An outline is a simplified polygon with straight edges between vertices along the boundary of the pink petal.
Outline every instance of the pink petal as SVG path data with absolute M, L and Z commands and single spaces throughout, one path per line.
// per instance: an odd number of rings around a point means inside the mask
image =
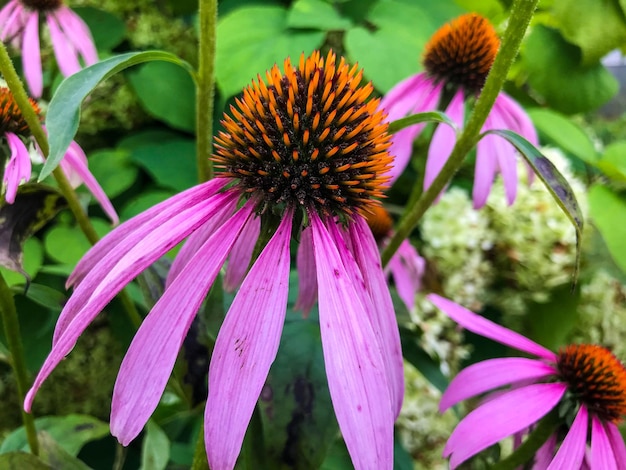
M 387 269 L 392 275 L 399 296 L 406 306 L 409 311 L 414 310 L 416 294 L 421 290 L 422 280 L 425 271 L 426 263 L 407 238 L 401 244 L 396 252 L 389 261 Z
M 487 135 L 480 140 L 477 145 L 475 171 L 473 190 L 473 205 L 475 209 L 479 209 L 483 207 L 487 201 L 498 167 L 498 149 L 494 142 L 497 143 L 499 137 L 492 135 Z M 488 116 L 485 127 L 491 126 L 491 120 Z
M 617 465 L 610 441 L 601 421 L 594 415 L 592 418 L 591 443 L 591 449 L 590 456 L 591 468 L 603 469 L 604 470 L 617 470 Z M 622 463 L 626 466 L 626 461 Z
M 371 312 L 370 321 L 381 347 L 389 382 L 392 388 L 391 393 L 395 417 L 399 415 L 404 395 L 404 372 L 399 330 L 391 297 L 384 272 L 378 248 L 371 230 L 362 216 L 358 215 L 354 217 L 354 223 L 348 226 L 350 236 L 352 252 L 364 279 L 366 288 L 371 298 L 371 302 L 374 307 Z
M 276 232 L 250 270 L 231 306 L 218 335 L 209 370 L 209 391 L 205 412 L 205 444 L 210 467 L 214 469 L 230 469 L 234 468 L 248 424 L 278 349 L 286 312 L 289 282 L 291 229 L 293 214 L 288 210 Z
M 508 124 L 506 127 L 521 135 L 532 144 L 536 146 L 539 145 L 539 142 L 536 130 L 529 116 L 518 103 L 505 93 L 501 92 L 498 96 L 494 105 L 505 118 Z
M 572 425 L 555 456 L 547 470 L 566 470 L 579 469 L 585 456 L 588 421 L 588 414 L 585 406 L 581 406 Z
M 19 4 L 18 0 L 10 0 L 0 11 L 0 40 L 5 41 L 12 38 L 16 31 L 15 24 L 20 22 L 15 18 L 18 18 L 23 10 L 23 7 Z
M 566 385 L 559 383 L 547 383 L 543 384 L 535 384 L 512 390 L 493 399 L 471 412 L 460 422 L 451 435 L 444 449 L 444 456 L 451 456 L 450 465 L 452 470 L 472 456 L 505 438 L 530 426 L 535 423 L 556 406 L 567 389 Z
M 232 292 L 241 284 L 247 272 L 260 231 L 260 217 L 254 217 L 249 220 L 234 246 L 229 258 L 224 278 L 224 288 L 228 291 Z
M 456 130 L 446 124 L 440 123 L 435 130 L 431 143 L 429 147 L 424 177 L 424 190 L 428 189 L 447 161 L 456 143 Z M 464 112 L 463 91 L 458 91 L 452 99 L 446 111 L 450 119 L 461 129 L 464 123 Z
M 28 150 L 20 138 L 12 132 L 5 132 L 5 136 L 10 149 L 10 158 L 4 172 L 3 180 L 6 186 L 5 193 L 5 200 L 10 204 L 14 203 L 18 188 L 22 181 L 29 181 L 31 174 L 31 162 Z
M 138 435 L 158 404 L 172 371 L 177 356 L 191 324 L 210 287 L 213 283 L 244 224 L 252 212 L 253 206 L 249 204 L 232 216 L 199 250 L 155 305 L 137 332 L 121 365 L 113 394 L 111 418 L 111 433 L 118 438 L 121 444 L 126 446 Z
M 472 332 L 513 348 L 532 354 L 552 362 L 556 362 L 556 355 L 547 349 L 522 335 L 496 324 L 480 316 L 449 300 L 434 294 L 426 296 L 431 302 L 461 326 Z
M 29 12 L 25 25 L 23 34 L 22 55 L 23 68 L 26 82 L 27 82 L 32 96 L 35 98 L 41 97 L 43 90 L 43 80 L 40 48 L 39 35 L 39 21 L 37 12 Z
M 387 121 L 390 122 L 401 118 L 411 113 L 417 103 L 421 101 L 425 92 L 433 87 L 434 83 L 423 73 L 410 76 L 397 84 L 381 99 L 379 106 L 387 113 Z
M 536 453 L 534 459 L 532 469 L 535 470 L 545 470 L 548 466 L 552 460 L 556 446 L 557 442 L 557 438 L 555 434 L 552 434 L 548 439 L 539 449 Z
M 98 61 L 98 54 L 89 28 L 79 16 L 66 6 L 62 5 L 54 14 L 66 37 L 72 44 L 75 49 L 79 52 L 87 66 L 94 64 Z
M 82 69 L 78 60 L 78 55 L 77 51 L 67 38 L 57 22 L 57 19 L 54 13 L 48 13 L 46 16 L 54 53 L 60 70 L 63 75 L 67 77 Z
M 473 364 L 462 370 L 452 381 L 443 395 L 440 402 L 440 411 L 443 412 L 461 401 L 505 385 L 525 380 L 538 379 L 557 374 L 557 369 L 540 361 L 523 358 L 499 358 L 487 360 Z
M 508 204 L 512 205 L 516 199 L 518 179 L 517 174 L 517 152 L 513 146 L 507 141 L 497 136 L 487 136 L 487 138 L 495 138 L 492 144 L 494 148 L 502 177 Z M 497 128 L 506 128 L 506 124 L 503 120 L 501 115 L 496 111 L 492 111 L 492 124 Z
M 610 442 L 612 449 L 613 453 L 618 464 L 620 470 L 626 470 L 626 447 L 624 443 L 624 440 L 617 426 L 610 422 L 604 423 L 605 429 L 606 434 Z
M 368 468 L 377 469 L 391 469 L 393 464 L 393 429 L 394 415 L 383 359 L 376 336 L 369 322 L 363 320 L 364 308 L 356 291 L 354 284 L 342 262 L 338 250 L 324 225 L 315 212 L 310 212 L 316 266 L 319 289 L 319 315 L 323 350 L 330 393 L 337 419 L 353 463 L 357 470 Z
M 298 288 L 298 296 L 293 310 L 302 310 L 305 317 L 306 317 L 314 305 L 317 298 L 317 281 L 315 263 L 312 240 L 311 227 L 304 227 L 301 232 L 301 237 L 297 252 Z
M 82 149 L 76 142 L 72 141 L 64 158 L 71 167 L 77 174 L 87 187 L 101 206 L 103 210 L 111 220 L 114 225 L 119 224 L 119 218 L 111 202 L 100 185 L 87 166 L 87 159 Z

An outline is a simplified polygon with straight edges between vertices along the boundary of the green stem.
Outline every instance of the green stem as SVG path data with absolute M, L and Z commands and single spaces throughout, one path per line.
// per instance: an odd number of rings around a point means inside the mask
M 200 428 L 197 440 L 192 463 L 190 470 L 208 470 L 209 468 L 207 460 L 206 451 L 204 441 L 204 424 Z
M 11 363 L 16 380 L 18 397 L 22 404 L 29 386 L 28 376 L 21 339 L 20 328 L 12 292 L 0 273 L 0 313 L 2 316 L 3 327 L 11 357 Z M 38 455 L 39 451 L 39 445 L 33 415 L 25 412 L 22 406 L 21 411 L 22 419 L 31 451 L 34 455 Z
M 216 39 L 217 5 L 217 0 L 200 0 L 199 5 L 199 56 L 198 77 L 196 95 L 196 115 L 197 165 L 199 182 L 204 182 L 213 178 L 213 169 L 211 160 L 212 148 L 214 93 L 214 74 Z
M 465 157 L 476 144 L 482 127 L 506 79 L 510 67 L 519 50 L 520 45 L 539 0 L 515 0 L 507 28 L 500 48 L 482 91 L 462 133 L 457 140 L 450 156 L 440 172 L 429 187 L 415 204 L 409 207 L 382 255 L 383 266 L 387 264 L 404 239 L 410 234 L 426 211 L 445 187 L 462 164 Z

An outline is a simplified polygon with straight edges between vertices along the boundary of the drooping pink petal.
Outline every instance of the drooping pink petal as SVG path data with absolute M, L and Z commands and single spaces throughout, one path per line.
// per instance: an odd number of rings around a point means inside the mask
M 552 434 L 548 439 L 539 449 L 536 453 L 534 457 L 532 469 L 535 470 L 546 470 L 553 458 L 557 442 L 557 438 L 556 434 Z
M 87 159 L 82 149 L 76 142 L 72 141 L 65 155 L 63 160 L 69 164 L 93 195 L 114 225 L 119 224 L 119 218 L 111 202 L 102 188 L 87 166 Z
M 626 470 L 626 447 L 622 436 L 618 428 L 614 423 L 610 422 L 605 422 L 604 424 L 607 437 L 608 437 L 613 453 L 617 463 L 620 470 Z
M 447 161 L 456 143 L 456 134 L 455 130 L 446 124 L 440 123 L 435 130 L 431 143 L 429 147 L 424 177 L 424 190 L 428 188 L 439 173 L 444 165 Z M 446 111 L 449 118 L 461 129 L 464 123 L 464 111 L 463 92 L 459 90 L 452 99 Z
M 417 103 L 423 100 L 423 95 L 430 89 L 434 87 L 434 83 L 430 80 L 424 72 L 411 76 L 403 80 L 397 84 L 387 93 L 382 98 L 379 105 L 387 114 L 387 120 L 390 122 L 404 117 L 409 114 L 415 109 Z
M 460 422 L 451 435 L 444 449 L 444 456 L 451 456 L 450 464 L 452 470 L 472 456 L 505 438 L 530 426 L 538 421 L 557 405 L 567 388 L 563 383 L 544 383 L 518 388 L 494 398 L 471 412 Z
M 498 169 L 498 163 L 497 148 L 493 143 L 498 140 L 497 136 L 489 135 L 482 138 L 477 145 L 475 171 L 473 190 L 473 205 L 475 209 L 482 208 L 486 203 L 494 180 Z M 484 127 L 492 125 L 488 116 Z
M 245 276 L 251 261 L 255 245 L 259 237 L 260 229 L 260 217 L 254 217 L 249 220 L 243 230 L 236 242 L 231 252 L 224 277 L 224 287 L 226 291 L 232 292 L 240 285 Z
M 195 186 L 154 206 L 120 225 L 116 229 L 105 236 L 82 257 L 66 282 L 66 289 L 75 284 L 79 284 L 100 260 L 111 252 L 114 247 L 119 247 L 121 241 L 133 232 L 141 229 L 150 230 L 155 226 L 159 225 L 179 211 L 196 204 L 221 190 L 231 180 L 216 178 L 206 183 Z
M 393 277 L 394 282 L 400 298 L 404 303 L 409 311 L 414 310 L 416 294 L 421 290 L 422 280 L 425 271 L 426 263 L 407 238 L 400 245 L 398 249 L 388 263 L 386 270 L 390 272 Z
M 470 365 L 461 371 L 451 382 L 442 397 L 439 405 L 441 413 L 461 401 L 508 384 L 524 380 L 537 379 L 557 374 L 556 368 L 537 360 L 522 358 L 498 358 L 484 361 Z
M 352 242 L 351 249 L 362 275 L 373 306 L 370 319 L 372 326 L 381 346 L 392 394 L 395 417 L 399 415 L 404 395 L 404 372 L 399 330 L 391 297 L 385 275 L 382 269 L 382 263 L 377 245 L 371 230 L 362 216 L 358 215 L 354 217 L 354 222 L 347 227 Z
M 39 35 L 39 19 L 37 11 L 27 12 L 27 19 L 25 23 L 22 41 L 22 58 L 24 75 L 32 96 L 35 98 L 40 98 L 43 91 L 43 79 L 41 57 Z
M 0 40 L 5 41 L 12 39 L 16 32 L 15 24 L 20 22 L 18 20 L 23 9 L 18 0 L 10 0 L 0 11 Z
M 317 298 L 317 281 L 311 229 L 310 226 L 302 229 L 300 242 L 298 246 L 296 263 L 298 272 L 298 296 L 293 310 L 302 310 L 305 317 L 306 317 L 314 305 Z
M 5 199 L 9 204 L 13 204 L 19 187 L 22 181 L 29 181 L 31 174 L 31 162 L 28 150 L 20 138 L 12 132 L 5 132 L 5 136 L 9 145 L 10 155 L 9 161 L 5 169 L 3 180 L 6 186 Z
M 57 21 L 57 17 L 52 13 L 48 13 L 46 16 L 47 23 L 57 63 L 61 72 L 65 76 L 70 76 L 82 69 L 78 60 L 78 52 L 70 42 L 61 29 Z
M 602 423 L 595 415 L 592 416 L 591 439 L 591 450 L 589 458 L 593 469 L 614 470 L 618 469 L 615 457 L 613 453 L 612 446 Z
M 351 279 L 342 262 L 338 250 L 323 223 L 315 213 L 310 212 L 319 294 L 319 317 L 323 350 L 330 393 L 336 416 L 353 463 L 357 470 L 368 468 L 377 469 L 391 469 L 393 465 L 393 429 L 394 415 L 384 363 L 376 336 L 369 322 L 363 320 L 364 307 Z
M 522 335 L 496 324 L 480 316 L 449 300 L 435 294 L 431 294 L 427 296 L 430 301 L 460 325 L 472 332 L 513 348 L 532 354 L 552 362 L 556 362 L 556 355 L 549 350 Z
M 252 266 L 230 308 L 218 334 L 209 370 L 209 391 L 205 411 L 205 444 L 210 467 L 214 469 L 231 469 L 235 466 L 249 421 L 278 349 L 286 312 L 289 282 L 290 254 L 289 249 L 293 214 L 288 210 L 275 234 Z
M 244 224 L 252 212 L 253 206 L 249 204 L 235 214 L 207 240 L 160 298 L 138 330 L 120 367 L 113 394 L 111 417 L 111 432 L 125 447 L 137 436 L 158 404 L 171 373 L 184 339 L 195 316 L 210 287 L 213 283 Z
M 588 421 L 588 413 L 585 406 L 581 406 L 576 416 L 572 425 L 555 456 L 547 470 L 566 470 L 579 469 L 585 456 Z
M 539 145 L 539 142 L 536 130 L 529 116 L 518 103 L 505 93 L 501 92 L 496 99 L 494 106 L 501 115 L 505 116 L 506 122 L 508 123 L 507 128 L 521 135 L 532 144 L 536 146 Z
M 92 65 L 98 61 L 98 54 L 90 31 L 88 27 L 81 18 L 68 7 L 63 4 L 54 14 L 58 22 L 66 37 L 80 54 L 84 61 L 86 66 Z

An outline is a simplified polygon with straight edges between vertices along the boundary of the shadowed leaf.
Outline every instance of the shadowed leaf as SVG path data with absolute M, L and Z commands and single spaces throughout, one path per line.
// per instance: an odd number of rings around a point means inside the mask
M 405 128 L 419 123 L 430 122 L 444 123 L 450 126 L 456 133 L 458 130 L 456 125 L 445 113 L 438 111 L 431 111 L 429 112 L 417 113 L 394 121 L 390 123 L 388 131 L 391 133 L 397 132 Z

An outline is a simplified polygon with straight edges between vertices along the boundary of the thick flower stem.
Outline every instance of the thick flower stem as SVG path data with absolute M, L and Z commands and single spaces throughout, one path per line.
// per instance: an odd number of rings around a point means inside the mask
M 214 72 L 216 41 L 217 0 L 200 0 L 199 5 L 199 55 L 198 76 L 196 94 L 196 113 L 197 165 L 199 182 L 204 182 L 213 178 L 213 167 L 210 159 L 212 152 L 213 119 L 214 97 Z
M 426 211 L 445 187 L 462 164 L 467 154 L 478 143 L 480 131 L 506 79 L 510 67 L 519 50 L 520 45 L 539 0 L 516 0 L 512 7 L 509 23 L 504 35 L 501 47 L 496 57 L 483 89 L 470 116 L 466 126 L 457 141 L 448 160 L 430 186 L 422 195 L 415 204 L 407 209 L 394 234 L 382 255 L 383 266 L 387 264 L 404 239 L 408 237 Z
M 0 273 L 0 314 L 2 318 L 3 327 L 8 347 L 11 357 L 11 362 L 17 386 L 18 399 L 23 403 L 27 389 L 29 388 L 28 376 L 21 339 L 19 323 L 12 293 L 3 276 Z M 31 451 L 34 455 L 38 455 L 39 451 L 39 445 L 33 415 L 25 412 L 23 408 L 21 408 L 22 419 Z

